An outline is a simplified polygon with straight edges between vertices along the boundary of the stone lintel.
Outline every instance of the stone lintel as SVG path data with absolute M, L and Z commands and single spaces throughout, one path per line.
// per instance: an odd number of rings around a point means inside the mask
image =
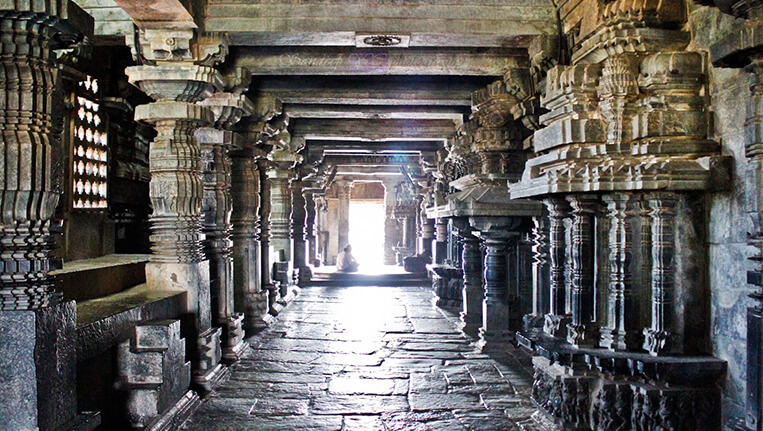
M 236 51 L 234 65 L 248 68 L 255 75 L 439 75 L 462 76 L 490 76 L 501 77 L 507 69 L 527 66 L 525 55 L 521 50 L 509 48 L 456 48 L 388 50 L 378 50 L 374 51 L 337 47 L 282 48 L 278 47 L 258 48 L 241 48 Z

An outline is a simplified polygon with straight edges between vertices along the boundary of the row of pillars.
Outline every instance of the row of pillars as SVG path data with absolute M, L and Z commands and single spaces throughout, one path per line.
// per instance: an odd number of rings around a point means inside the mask
M 693 228 L 696 217 L 702 217 L 700 206 L 687 194 L 668 192 L 654 193 L 618 193 L 601 195 L 585 194 L 548 198 L 544 201 L 548 214 L 547 219 L 535 218 L 533 234 L 534 245 L 533 310 L 529 320 L 542 322 L 543 331 L 550 336 L 563 339 L 575 347 L 600 347 L 615 351 L 634 352 L 644 350 L 653 355 L 697 354 L 703 351 L 701 308 L 704 293 L 700 291 L 703 257 L 696 250 L 701 250 L 702 235 Z
M 483 343 L 509 340 L 518 330 L 538 328 L 551 337 L 559 338 L 578 348 L 605 348 L 610 350 L 631 352 L 646 351 L 654 355 L 698 354 L 703 351 L 702 320 L 691 313 L 700 312 L 704 293 L 698 290 L 703 257 L 691 250 L 701 250 L 702 234 L 693 228 L 695 219 L 702 216 L 701 204 L 689 194 L 661 192 L 645 193 L 581 194 L 551 197 L 544 200 L 548 215 L 534 218 L 531 230 L 525 223 L 494 218 L 488 228 L 482 229 L 478 220 L 450 219 L 457 229 L 461 254 L 460 263 L 463 274 L 462 321 L 466 333 L 479 337 Z M 447 221 L 438 220 L 435 250 L 447 248 Z M 524 295 L 531 298 L 526 308 L 522 305 Z M 441 255 L 435 252 L 436 264 Z

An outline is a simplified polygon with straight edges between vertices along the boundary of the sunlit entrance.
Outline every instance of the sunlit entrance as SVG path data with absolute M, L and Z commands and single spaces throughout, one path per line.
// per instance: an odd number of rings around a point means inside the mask
M 353 248 L 353 254 L 360 264 L 360 271 L 367 272 L 370 268 L 383 267 L 384 222 L 385 217 L 383 200 L 351 200 L 349 215 L 349 241 Z

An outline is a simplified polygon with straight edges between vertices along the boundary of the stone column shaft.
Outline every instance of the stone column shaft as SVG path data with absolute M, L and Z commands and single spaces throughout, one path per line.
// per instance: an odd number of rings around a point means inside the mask
M 152 257 L 146 268 L 146 280 L 150 288 L 160 290 L 183 290 L 187 292 L 187 312 L 195 314 L 194 326 L 184 328 L 192 361 L 194 382 L 206 390 L 211 390 L 224 376 L 226 369 L 219 364 L 221 357 L 220 328 L 212 328 L 210 296 L 209 263 L 202 250 L 202 213 L 203 187 L 200 145 L 195 135 L 196 129 L 213 124 L 214 116 L 210 108 L 195 104 L 211 95 L 223 83 L 219 73 L 212 68 L 183 63 L 158 66 L 135 66 L 125 69 L 129 79 L 157 102 L 136 107 L 135 118 L 153 125 L 158 133 L 149 150 L 151 177 L 149 188 L 153 211 L 150 217 L 151 227 Z
M 563 198 L 551 197 L 544 200 L 549 216 L 549 232 L 548 236 L 549 246 L 548 256 L 550 261 L 549 275 L 549 310 L 544 323 L 544 331 L 550 335 L 556 337 L 565 338 L 567 331 L 566 326 L 570 319 L 566 312 L 567 307 L 566 302 L 567 298 L 565 272 L 566 274 L 566 237 L 564 220 L 569 217 L 570 211 L 569 205 Z
M 232 158 L 232 191 L 233 209 L 231 218 L 233 229 L 232 233 L 234 273 L 234 306 L 236 311 L 244 314 L 244 330 L 255 332 L 261 331 L 271 323 L 273 318 L 269 313 L 268 292 L 262 285 L 261 251 L 258 240 L 260 201 L 260 175 L 254 155 L 244 150 L 235 152 Z
M 572 263 L 572 320 L 568 325 L 568 342 L 577 347 L 594 345 L 597 329 L 594 305 L 594 286 L 593 288 L 595 256 L 594 241 L 595 216 L 598 203 L 598 197 L 594 195 L 574 195 L 567 198 L 573 208 L 572 241 L 572 251 L 571 255 Z
M 544 319 L 549 307 L 550 297 L 548 239 L 548 221 L 547 217 L 533 217 L 532 246 L 532 313 L 525 316 L 525 330 L 537 327 L 543 327 Z
M 340 253 L 346 245 L 349 245 L 349 227 L 350 205 L 352 182 L 350 181 L 337 181 L 336 183 L 338 194 L 338 249 Z
M 317 255 L 317 239 L 319 236 L 316 214 L 316 204 L 314 198 L 313 192 L 305 191 L 303 196 L 305 203 L 305 209 L 306 215 L 305 222 L 306 242 L 307 246 L 306 253 L 306 263 L 309 265 L 316 265 Z
M 244 335 L 242 325 L 244 314 L 235 312 L 232 248 L 232 232 L 231 217 L 232 207 L 231 184 L 231 162 L 227 146 L 223 143 L 210 144 L 205 142 L 202 146 L 202 153 L 204 198 L 202 210 L 203 214 L 204 251 L 210 263 L 210 297 L 212 312 L 212 321 L 214 325 L 222 328 L 223 356 L 232 361 L 238 360 L 246 346 L 243 341 Z
M 448 237 L 448 220 L 445 218 L 437 218 L 435 224 L 435 238 L 433 262 L 437 264 L 442 264 L 447 257 Z
M 518 328 L 520 318 L 512 308 L 515 298 L 515 292 L 509 293 L 509 274 L 516 275 L 517 268 L 515 259 L 509 259 L 510 251 L 509 252 L 510 243 L 516 243 L 518 235 L 507 231 L 495 231 L 481 232 L 480 236 L 484 238 L 485 252 L 483 268 L 483 278 L 484 294 L 482 316 L 482 326 L 480 330 L 480 340 L 487 348 L 493 342 L 507 342 Z
M 291 191 L 289 187 L 289 183 L 291 175 L 291 171 L 279 168 L 273 168 L 269 176 L 270 182 L 271 210 L 270 211 L 270 243 L 276 253 L 281 254 L 282 261 L 288 261 L 291 257 L 291 244 L 290 231 L 292 207 L 291 200 Z
M 652 225 L 652 296 L 651 323 L 650 327 L 643 330 L 645 338 L 643 347 L 652 355 L 660 355 L 680 353 L 682 347 L 677 339 L 678 333 L 674 318 L 676 314 L 674 285 L 675 281 L 675 263 L 674 259 L 675 249 L 674 234 L 677 197 L 674 193 L 654 193 L 646 196 L 651 209 Z
M 260 206 L 259 211 L 260 231 L 259 235 L 260 245 L 260 259 L 261 267 L 260 271 L 262 279 L 262 289 L 268 292 L 268 302 L 270 314 L 277 315 L 284 308 L 277 302 L 280 298 L 280 293 L 277 287 L 273 284 L 271 276 L 270 242 L 271 234 L 271 225 L 270 221 L 271 211 L 271 186 L 268 172 L 271 168 L 271 162 L 263 159 L 257 161 L 260 175 Z
M 0 11 L 0 105 L 0 163 L 4 167 L 0 184 L 0 353 L 0 381 L 4 382 L 0 402 L 0 427 L 9 430 L 77 429 L 81 424 L 77 419 L 76 380 L 76 309 L 74 301 L 61 302 L 61 295 L 53 292 L 54 280 L 49 274 L 54 244 L 51 233 L 55 211 L 63 188 L 64 156 L 60 138 L 62 123 L 64 96 L 59 87 L 52 49 L 57 41 L 75 41 L 75 30 L 55 15 L 66 13 L 68 1 L 56 2 L 9 2 L 18 9 Z
M 292 242 L 292 251 L 291 258 L 294 269 L 297 273 L 299 283 L 307 281 L 311 278 L 310 276 L 306 258 L 306 204 L 303 192 L 303 183 L 299 180 L 292 180 L 290 185 L 291 191 L 291 208 L 290 235 Z
M 396 182 L 384 182 L 383 185 L 385 190 L 384 195 L 385 218 L 384 225 L 384 265 L 394 265 L 396 262 L 394 246 L 395 248 L 397 246 L 399 239 L 397 233 L 397 221 L 394 217 L 393 213 L 395 205 L 395 190 Z
M 604 195 L 603 199 L 607 205 L 607 216 L 609 220 L 609 282 L 607 296 L 607 324 L 602 328 L 600 345 L 611 350 L 633 350 L 640 347 L 638 302 L 633 295 L 634 284 L 633 273 L 633 219 L 636 211 L 634 207 L 635 201 L 631 194 Z
M 461 320 L 464 325 L 463 331 L 472 336 L 478 336 L 480 327 L 483 323 L 482 310 L 482 303 L 484 296 L 482 285 L 482 253 L 480 249 L 480 240 L 471 234 L 468 229 L 460 229 L 459 235 L 461 236 L 463 245 L 462 252 L 462 268 L 464 276 L 463 299 L 463 310 L 461 313 Z

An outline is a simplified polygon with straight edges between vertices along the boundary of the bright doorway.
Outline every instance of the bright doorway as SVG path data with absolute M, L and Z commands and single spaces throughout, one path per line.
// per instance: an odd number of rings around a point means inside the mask
M 365 272 L 370 268 L 383 266 L 384 256 L 384 228 L 385 216 L 383 200 L 351 200 L 349 215 L 349 241 L 352 246 L 352 253 L 360 264 L 360 271 Z

